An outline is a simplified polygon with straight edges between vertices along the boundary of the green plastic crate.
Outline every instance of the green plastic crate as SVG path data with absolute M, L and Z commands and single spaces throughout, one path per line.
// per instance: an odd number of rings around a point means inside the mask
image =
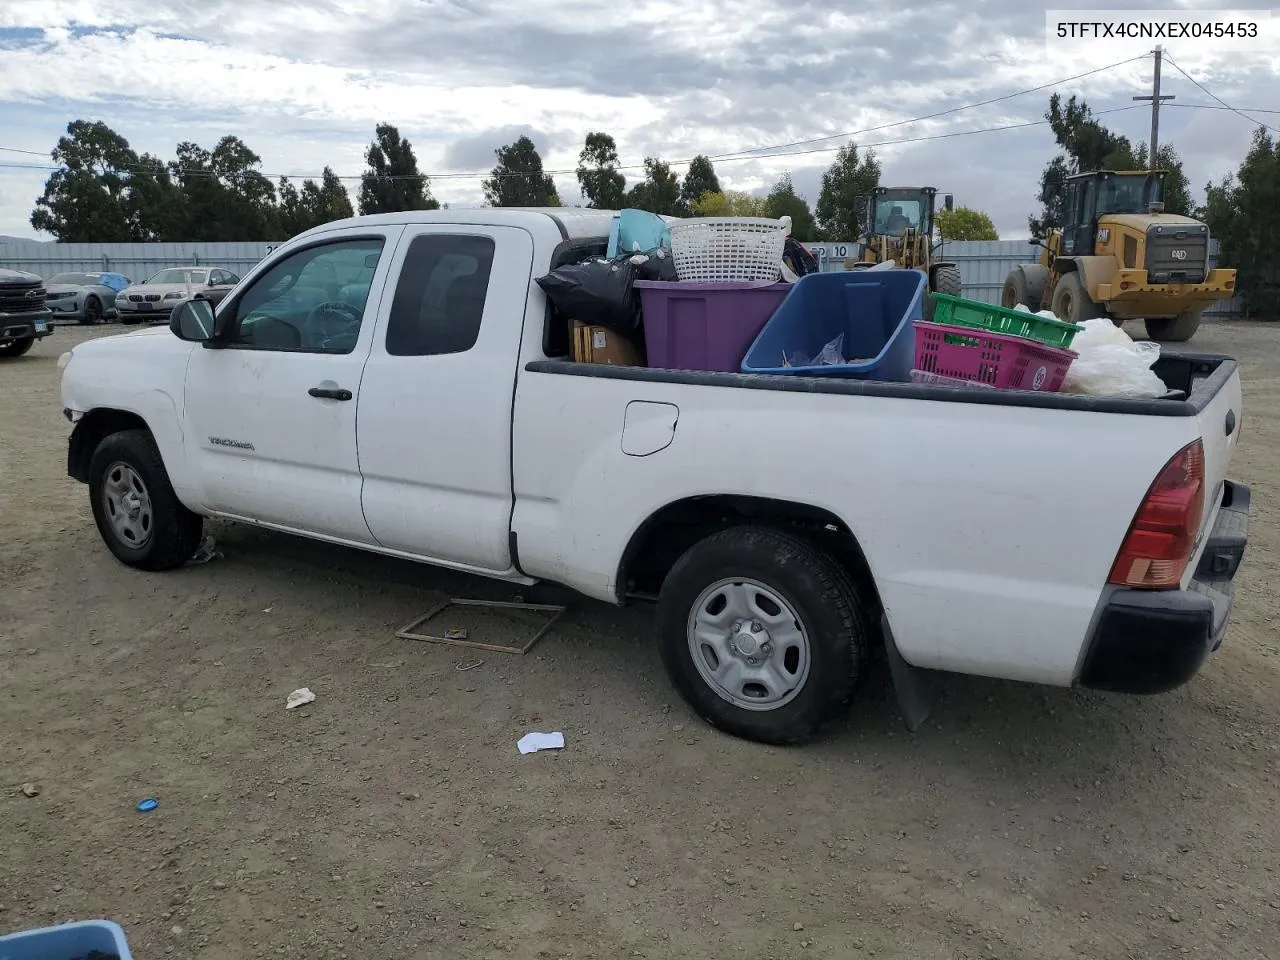
M 1029 314 L 999 306 L 936 292 L 933 296 L 935 302 L 933 322 L 981 329 L 994 333 L 1016 336 L 1036 341 L 1050 347 L 1069 348 L 1075 335 L 1083 330 L 1083 326 Z

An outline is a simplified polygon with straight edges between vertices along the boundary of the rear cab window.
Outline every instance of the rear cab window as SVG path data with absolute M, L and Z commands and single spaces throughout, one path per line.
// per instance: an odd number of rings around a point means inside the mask
M 428 356 L 462 353 L 473 349 L 479 337 L 495 253 L 495 242 L 492 237 L 466 234 L 423 234 L 413 238 L 407 251 L 397 284 L 387 326 L 385 349 L 390 356 Z

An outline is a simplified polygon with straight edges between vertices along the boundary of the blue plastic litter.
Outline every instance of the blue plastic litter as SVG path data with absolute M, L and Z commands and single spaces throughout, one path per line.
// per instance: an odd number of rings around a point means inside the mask
M 106 920 L 90 920 L 20 932 L 0 937 L 0 960 L 81 960 L 93 952 L 122 960 L 132 960 L 123 929 L 116 923 Z
M 157 808 L 159 802 L 154 798 L 145 798 L 137 804 L 137 809 L 141 812 L 149 812 Z
M 629 208 L 620 211 L 613 221 L 610 234 L 607 256 L 611 258 L 620 253 L 629 253 L 637 249 L 643 253 L 661 246 L 670 249 L 671 245 L 670 231 L 665 221 L 659 216 L 647 211 Z
M 810 274 L 800 278 L 748 349 L 740 367 L 742 373 L 834 377 L 901 382 L 908 382 L 915 357 L 914 321 L 921 319 L 927 279 L 923 272 L 912 269 L 889 269 L 870 271 L 846 271 Z M 825 353 L 834 363 L 819 362 Z

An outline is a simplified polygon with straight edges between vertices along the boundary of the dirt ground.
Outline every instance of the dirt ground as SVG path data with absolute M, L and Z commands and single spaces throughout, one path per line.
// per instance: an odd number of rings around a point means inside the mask
M 961 678 L 948 679 L 930 723 L 913 735 L 901 726 L 884 673 L 873 676 L 847 724 L 813 747 L 778 750 L 732 739 L 706 728 L 671 692 L 650 638 L 649 612 L 574 602 L 568 618 L 525 657 L 396 640 L 393 632 L 449 595 L 513 599 L 511 588 L 231 525 L 210 526 L 223 557 L 169 574 L 145 575 L 116 563 L 98 539 L 84 487 L 65 477 L 67 424 L 59 413 L 57 356 L 70 345 L 120 328 L 61 328 L 25 358 L 0 365 L 0 933 L 97 916 L 123 924 L 135 958 L 706 958 L 1036 958 L 1275 957 L 1280 954 L 1279 798 L 1280 642 L 1276 631 L 1280 464 L 1280 326 L 1213 324 L 1192 345 L 1241 357 L 1246 387 L 1242 442 L 1232 474 L 1254 488 L 1252 532 L 1227 641 L 1194 682 L 1168 696 L 1131 698 Z M 566 750 L 520 756 L 514 743 L 529 730 L 564 731 Z M 285 711 L 287 693 L 307 685 L 318 695 L 311 706 Z M 160 800 L 150 814 L 134 809 L 145 796 Z

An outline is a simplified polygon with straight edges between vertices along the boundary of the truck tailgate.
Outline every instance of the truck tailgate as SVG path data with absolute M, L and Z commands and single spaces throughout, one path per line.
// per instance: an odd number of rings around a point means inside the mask
M 1204 448 L 1205 503 L 1195 556 L 1187 568 L 1182 584 L 1184 589 L 1192 578 L 1207 541 L 1207 533 L 1212 529 L 1222 503 L 1224 486 L 1240 433 L 1243 415 L 1242 386 L 1238 367 L 1231 363 L 1229 370 L 1220 368 L 1212 374 L 1192 381 L 1193 400 L 1197 391 L 1210 393 L 1208 401 L 1197 417 L 1197 424 Z

